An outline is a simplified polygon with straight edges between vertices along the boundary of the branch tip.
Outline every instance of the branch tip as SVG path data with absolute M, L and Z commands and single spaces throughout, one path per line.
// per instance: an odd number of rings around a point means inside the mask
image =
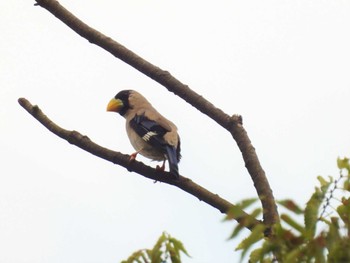
M 25 107 L 23 106 L 29 102 L 29 101 L 23 97 L 22 97 L 18 99 L 18 103 L 23 107 Z

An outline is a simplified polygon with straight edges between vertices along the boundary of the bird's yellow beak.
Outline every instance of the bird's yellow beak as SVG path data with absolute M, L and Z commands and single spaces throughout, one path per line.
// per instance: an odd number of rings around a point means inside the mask
M 123 103 L 120 99 L 116 99 L 115 98 L 111 99 L 107 106 L 107 111 L 119 112 L 122 107 L 123 107 Z

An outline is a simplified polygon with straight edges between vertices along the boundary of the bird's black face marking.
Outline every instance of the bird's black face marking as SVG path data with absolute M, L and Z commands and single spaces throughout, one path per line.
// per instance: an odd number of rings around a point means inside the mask
M 120 91 L 115 97 L 115 99 L 118 99 L 122 101 L 123 103 L 123 107 L 120 109 L 119 114 L 122 116 L 124 116 L 126 112 L 130 109 L 129 100 L 129 96 L 131 92 L 131 90 L 122 90 L 124 91 Z

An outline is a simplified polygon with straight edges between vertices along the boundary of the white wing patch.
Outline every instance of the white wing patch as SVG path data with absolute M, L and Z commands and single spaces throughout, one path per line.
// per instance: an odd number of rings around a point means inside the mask
M 147 142 L 148 141 L 149 141 L 152 136 L 158 135 L 156 132 L 150 131 L 146 133 L 142 138 L 143 140 Z

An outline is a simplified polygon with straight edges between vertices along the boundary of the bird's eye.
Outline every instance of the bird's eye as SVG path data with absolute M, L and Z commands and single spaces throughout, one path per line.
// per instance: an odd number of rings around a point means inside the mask
M 130 94 L 130 90 L 122 90 L 124 91 L 120 91 L 115 97 L 117 99 L 119 99 L 123 101 L 123 103 L 127 102 L 129 98 Z

